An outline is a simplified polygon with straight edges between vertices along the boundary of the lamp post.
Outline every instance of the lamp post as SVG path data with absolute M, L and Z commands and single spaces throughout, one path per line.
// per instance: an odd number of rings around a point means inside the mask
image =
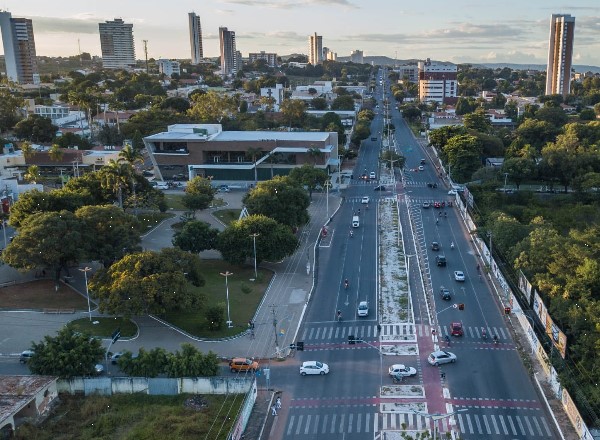
M 332 185 L 330 180 L 327 180 L 324 185 L 326 188 L 326 208 L 327 218 L 329 218 L 329 196 L 328 198 L 329 193 L 329 189 L 331 185 Z
M 234 274 L 226 270 L 225 274 L 224 272 L 219 274 L 225 277 L 226 292 L 227 310 L 227 318 L 228 320 L 226 322 L 228 326 L 228 328 L 232 328 L 233 327 L 232 322 L 230 316 L 230 309 L 229 296 L 228 281 L 228 277 Z
M 433 440 L 437 440 L 437 431 L 435 423 L 439 420 L 441 420 L 452 416 L 459 412 L 463 412 L 467 411 L 466 407 L 465 409 L 460 409 L 451 413 L 443 414 L 435 413 L 437 414 L 430 414 L 424 413 L 414 410 L 412 410 L 413 413 L 427 418 L 431 418 L 433 425 Z
M 504 173 L 505 178 L 504 181 L 504 191 L 503 191 L 506 195 L 506 191 L 507 179 L 508 173 Z
M 253 239 L 254 260 L 254 264 L 255 280 L 257 279 L 257 262 L 256 243 L 256 238 L 261 234 L 257 233 L 252 233 L 254 234 L 250 234 L 250 238 L 251 236 Z
M 87 299 L 88 307 L 89 320 L 92 321 L 91 314 L 90 298 L 89 294 L 88 285 L 87 272 L 93 269 L 89 268 L 91 267 L 87 267 L 83 268 L 78 269 L 84 273 L 86 291 L 86 295 Z

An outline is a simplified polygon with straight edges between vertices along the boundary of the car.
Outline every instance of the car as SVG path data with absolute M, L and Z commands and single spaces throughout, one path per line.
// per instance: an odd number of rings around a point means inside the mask
M 386 191 L 386 187 L 382 185 L 381 185 L 374 187 L 374 191 Z
M 223 192 L 227 193 L 230 192 L 230 189 L 228 185 L 222 185 L 218 187 L 218 192 Z
M 376 179 L 376 173 L 374 172 L 370 172 L 369 177 L 369 179 L 374 180 Z
M 33 357 L 34 353 L 34 351 L 30 350 L 24 350 L 20 355 L 19 362 L 25 364 Z
M 441 203 L 439 202 L 434 202 L 433 206 L 435 207 L 433 208 L 441 208 Z
M 388 372 L 390 376 L 397 376 L 399 375 L 405 377 L 411 377 L 416 375 L 417 373 L 416 369 L 412 367 L 408 367 L 402 364 L 395 364 L 391 366 L 390 365 Z
M 453 189 L 452 189 L 450 190 L 449 190 L 447 194 L 450 195 L 457 195 L 457 191 Z
M 364 180 L 368 180 L 368 175 L 365 173 L 363 173 L 360 177 L 359 179 Z
M 421 165 L 418 167 L 419 171 L 424 171 L 424 167 L 425 166 Z
M 422 158 L 420 161 L 421 166 L 422 165 L 425 165 L 426 163 L 426 159 Z
M 443 300 L 451 300 L 451 295 L 450 291 L 446 288 L 442 286 L 440 289 L 440 295 Z
M 371 141 L 377 141 L 377 137 L 371 137 Z
M 447 363 L 452 363 L 456 362 L 457 357 L 453 353 L 441 350 L 432 352 L 429 356 L 428 359 L 429 364 L 436 366 Z
M 430 204 L 429 202 L 423 202 L 422 207 L 424 209 L 429 209 L 431 205 Z
M 455 336 L 459 337 L 464 335 L 463 329 L 462 322 L 453 322 L 450 324 L 451 336 Z
M 329 369 L 328 365 L 321 362 L 315 361 L 305 361 L 300 367 L 300 373 L 302 376 L 309 375 L 324 375 L 329 373 Z
M 454 279 L 459 282 L 464 282 L 465 280 L 465 276 L 463 272 L 461 271 L 454 271 Z
M 113 354 L 110 356 L 111 364 L 116 365 L 118 361 L 119 358 L 123 356 L 124 352 L 117 352 Z
M 165 190 L 169 188 L 169 185 L 165 182 L 160 182 L 156 181 L 154 187 L 156 189 L 161 190 Z
M 368 204 L 370 200 L 369 196 L 364 196 L 363 198 L 362 196 L 361 203 L 364 204 Z
M 97 375 L 101 375 L 103 372 L 104 374 L 104 365 L 100 363 L 96 363 L 94 367 L 94 373 Z
M 440 267 L 445 267 L 447 264 L 446 258 L 445 256 L 440 254 L 436 256 L 436 265 Z
M 358 306 L 357 311 L 357 315 L 360 317 L 364 317 L 368 316 L 369 311 L 368 306 L 368 302 L 366 301 L 361 301 Z
M 253 359 L 245 358 L 233 358 L 229 363 L 229 365 L 231 372 L 235 372 L 250 371 L 254 372 L 258 370 L 259 366 L 258 362 L 254 361 Z
M 440 247 L 438 242 L 434 241 L 431 244 L 431 250 L 434 251 L 439 251 Z

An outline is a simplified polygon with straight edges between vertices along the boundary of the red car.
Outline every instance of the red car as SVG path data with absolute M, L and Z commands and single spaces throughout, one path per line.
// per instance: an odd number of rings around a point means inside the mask
M 463 327 L 461 322 L 452 322 L 450 326 L 452 336 L 459 336 L 457 337 L 463 336 Z
M 434 202 L 434 208 L 441 208 L 441 206 L 440 202 Z

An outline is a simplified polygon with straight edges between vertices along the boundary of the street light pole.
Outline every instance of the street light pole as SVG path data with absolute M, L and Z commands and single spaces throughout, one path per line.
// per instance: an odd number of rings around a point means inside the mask
M 328 198 L 329 193 L 329 189 L 331 185 L 331 181 L 329 180 L 325 182 L 326 192 L 326 208 L 327 218 L 329 218 L 329 196 Z
M 233 327 L 232 322 L 230 316 L 230 309 L 229 296 L 228 281 L 228 277 L 234 274 L 226 270 L 225 274 L 224 272 L 219 274 L 225 277 L 226 292 L 227 310 L 227 322 L 228 328 L 232 328 Z
M 251 236 L 253 239 L 254 260 L 254 264 L 255 280 L 257 279 L 257 262 L 256 243 L 256 237 L 257 237 L 261 234 L 257 233 L 252 233 L 254 234 L 250 234 L 250 238 Z
M 87 272 L 93 269 L 89 268 L 91 267 L 87 267 L 83 268 L 78 269 L 84 273 L 86 292 L 86 294 L 88 306 L 88 311 L 90 323 L 92 321 L 91 312 L 90 299 L 88 287 L 88 283 Z
M 504 173 L 505 178 L 504 181 L 504 191 L 503 191 L 506 195 L 506 191 L 507 179 L 508 173 Z

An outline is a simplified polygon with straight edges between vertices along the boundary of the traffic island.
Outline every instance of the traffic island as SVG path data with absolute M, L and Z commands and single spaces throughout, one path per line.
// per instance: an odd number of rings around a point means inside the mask
M 380 398 L 414 398 L 419 397 L 424 398 L 425 394 L 423 386 L 414 384 L 416 385 L 394 385 L 382 386 L 380 390 Z

